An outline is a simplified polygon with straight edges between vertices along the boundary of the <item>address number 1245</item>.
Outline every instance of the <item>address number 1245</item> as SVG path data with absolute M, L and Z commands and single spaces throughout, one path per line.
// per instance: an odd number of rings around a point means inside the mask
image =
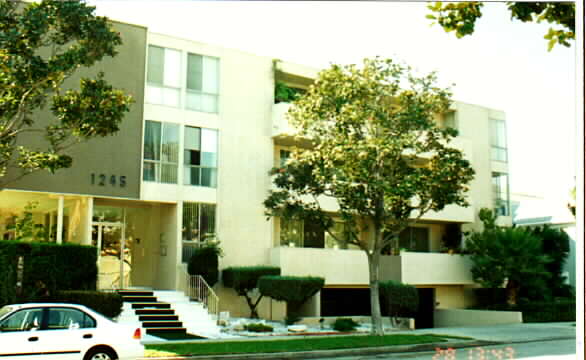
M 91 185 L 105 186 L 109 185 L 111 186 L 115 186 L 126 187 L 126 176 L 122 175 L 119 176 L 115 175 L 98 174 L 92 173 L 91 176 Z

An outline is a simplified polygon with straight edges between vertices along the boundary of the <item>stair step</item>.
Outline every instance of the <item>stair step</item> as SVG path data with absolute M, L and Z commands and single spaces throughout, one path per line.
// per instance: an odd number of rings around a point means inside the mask
M 132 303 L 132 309 L 156 308 L 159 309 L 169 309 L 171 308 L 171 304 L 167 303 L 157 302 L 139 302 L 135 303 Z
M 153 302 L 157 302 L 157 297 L 153 296 L 137 296 L 131 295 L 133 296 L 127 295 L 122 296 L 124 302 L 132 302 L 130 303 L 137 302 L 142 303 Z
M 153 291 L 141 290 L 119 290 L 117 291 L 120 295 L 125 296 L 153 296 L 154 294 L 154 292 Z
M 147 328 L 146 331 L 147 334 L 166 333 L 186 333 L 186 328 L 162 327 L 160 328 Z
M 143 321 L 142 323 L 142 327 L 145 328 L 181 328 L 183 324 L 179 321 Z
M 164 315 L 154 314 L 148 314 L 146 315 L 139 315 L 139 321 L 171 321 L 178 321 L 179 317 L 176 315 L 170 315 L 172 314 L 167 315 L 163 314 Z
M 142 309 L 137 309 L 135 310 L 135 314 L 140 316 L 141 315 L 171 315 L 176 314 L 174 310 L 169 308 L 161 309 L 157 308 L 157 309 L 153 308 L 147 309 L 149 308 L 140 308 Z

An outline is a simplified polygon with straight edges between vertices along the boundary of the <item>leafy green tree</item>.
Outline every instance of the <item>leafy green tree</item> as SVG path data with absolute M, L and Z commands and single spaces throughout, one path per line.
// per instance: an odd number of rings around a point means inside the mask
M 467 205 L 465 194 L 475 173 L 461 152 L 448 146 L 449 141 L 458 133 L 455 129 L 437 127 L 434 116 L 447 112 L 450 104 L 450 91 L 437 87 L 435 74 L 419 77 L 411 73 L 410 68 L 392 61 L 377 59 L 365 59 L 362 67 L 335 65 L 319 73 L 318 78 L 305 95 L 296 100 L 288 113 L 290 120 L 299 130 L 299 134 L 314 145 L 308 149 L 297 149 L 285 166 L 271 170 L 277 190 L 271 192 L 264 203 L 267 215 L 301 220 L 322 226 L 338 243 L 347 242 L 359 246 L 368 257 L 373 333 L 383 335 L 379 296 L 379 274 L 381 250 L 397 238 L 400 232 L 417 221 L 428 211 L 441 211 L 447 204 Z M 323 196 L 336 198 L 340 210 L 335 214 L 323 211 L 319 199 Z M 343 234 L 333 231 L 334 217 L 343 220 L 345 224 Z M 365 233 L 373 234 L 366 238 Z
M 519 20 L 523 22 L 538 22 L 546 21 L 557 26 L 557 28 L 550 28 L 544 38 L 548 40 L 548 52 L 557 44 L 570 47 L 570 40 L 575 40 L 575 2 L 506 2 L 508 8 L 511 14 L 511 18 Z M 474 2 L 455 2 L 451 3 L 443 2 L 436 2 L 427 6 L 434 13 L 426 16 L 428 18 L 434 20 L 443 27 L 446 32 L 450 32 L 454 31 L 457 37 L 460 38 L 473 33 L 476 21 L 482 16 L 481 8 L 485 5 L 481 2 L 472 1 Z
M 245 267 L 231 267 L 227 268 L 222 271 L 222 280 L 225 286 L 234 289 L 239 296 L 245 297 L 251 313 L 250 318 L 258 318 L 257 307 L 264 295 L 260 294 L 254 301 L 252 293 L 258 287 L 258 280 L 261 276 L 270 275 L 280 275 L 281 271 L 279 267 L 263 266 L 247 266 Z
M 81 67 L 90 67 L 107 56 L 116 56 L 116 47 L 121 44 L 120 35 L 112 29 L 106 18 L 93 15 L 94 8 L 79 1 L 44 0 L 39 3 L 24 3 L 16 1 L 0 1 L 0 190 L 10 182 L 39 169 L 54 171 L 72 166 L 72 158 L 64 152 L 75 143 L 95 137 L 109 136 L 119 130 L 119 125 L 133 99 L 122 91 L 115 89 L 104 80 L 102 73 L 93 79 L 81 78 L 79 90 L 62 90 L 63 83 Z M 35 148 L 25 147 L 19 139 L 28 134 L 46 138 L 46 144 Z M 34 123 L 37 111 L 49 104 L 53 119 L 43 119 L 44 127 Z M 6 176 L 9 168 L 14 169 L 9 178 Z
M 550 257 L 544 255 L 541 239 L 523 228 L 502 228 L 495 225 L 496 216 L 489 209 L 482 209 L 480 217 L 485 225 L 482 232 L 471 232 L 466 239 L 466 247 L 473 265 L 471 271 L 475 281 L 488 288 L 499 288 L 506 282 L 507 300 L 508 305 L 516 305 L 520 290 L 526 280 L 533 280 L 530 286 L 544 288 L 544 283 L 540 287 L 537 282 L 549 275 L 546 266 L 550 261 Z

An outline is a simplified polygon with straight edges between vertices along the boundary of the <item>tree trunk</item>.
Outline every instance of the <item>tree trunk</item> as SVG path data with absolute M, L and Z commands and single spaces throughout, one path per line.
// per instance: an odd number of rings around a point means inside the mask
M 379 283 L 379 275 L 380 253 L 376 251 L 372 254 L 367 253 L 369 268 L 370 294 L 372 328 L 371 333 L 374 335 L 384 335 L 382 324 L 382 319 L 380 306 Z
M 245 293 L 241 296 L 244 296 L 246 300 L 250 310 L 251 311 L 250 318 L 254 319 L 258 319 L 259 318 L 257 310 L 257 307 L 259 303 L 262 298 L 262 295 L 258 298 L 256 302 L 253 302 L 251 297 L 246 293 Z
M 507 301 L 508 305 L 516 305 L 517 303 L 517 296 L 519 287 L 517 283 L 516 282 L 509 279 L 509 280 L 506 287 L 507 291 Z

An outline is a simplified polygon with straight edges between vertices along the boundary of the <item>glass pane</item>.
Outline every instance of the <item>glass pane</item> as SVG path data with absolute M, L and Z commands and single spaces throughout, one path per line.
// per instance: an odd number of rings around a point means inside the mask
M 183 205 L 182 232 L 183 240 L 188 241 L 194 241 L 199 239 L 199 209 L 198 204 L 185 202 L 184 201 Z
M 177 176 L 178 166 L 173 164 L 161 164 L 161 177 L 160 182 L 163 183 L 177 184 Z
M 42 315 L 43 309 L 24 309 L 26 310 L 21 310 L 11 315 L 0 323 L 0 328 L 2 332 L 21 331 L 26 331 L 35 330 L 39 329 L 41 325 Z
M 146 181 L 156 181 L 156 172 L 157 164 L 150 162 L 144 162 L 143 171 L 143 180 Z
M 184 150 L 184 164 L 187 165 L 197 166 L 201 165 L 201 152 L 197 150 Z
M 211 168 L 201 168 L 201 184 L 199 185 L 203 186 L 215 188 L 216 186 L 216 170 Z
M 215 205 L 209 204 L 200 204 L 201 214 L 201 241 L 209 241 L 215 239 Z
M 179 127 L 177 124 L 165 123 L 163 125 L 162 143 L 161 148 L 161 160 L 171 163 L 178 163 L 179 137 Z
M 194 127 L 186 126 L 184 130 L 185 130 L 184 139 L 184 145 L 185 149 L 199 150 L 201 149 L 200 138 L 200 128 Z
M 188 54 L 187 79 L 187 89 L 202 91 L 203 73 L 202 68 L 203 70 L 202 62 L 203 60 L 201 55 L 192 54 Z
M 163 104 L 163 88 L 156 86 L 151 85 L 147 85 L 146 90 L 145 98 L 147 103 L 154 104 Z
M 324 248 L 325 243 L 324 239 L 324 235 L 325 231 L 319 224 L 315 224 L 306 222 L 304 224 L 304 233 L 303 246 L 307 248 Z
M 150 160 L 159 160 L 160 158 L 161 127 L 161 123 L 147 120 L 145 123 L 144 150 L 144 158 Z
M 280 218 L 280 243 L 282 246 L 299 247 L 303 247 L 302 235 L 303 237 L 303 224 L 301 221 L 291 220 Z
M 181 60 L 181 52 L 176 50 L 169 49 L 165 49 L 164 56 L 164 85 L 177 88 L 181 87 L 180 82 Z
M 202 108 L 202 95 L 198 93 L 190 92 L 188 90 L 186 98 L 186 106 L 188 109 L 195 110 L 201 110 Z
M 200 185 L 201 180 L 200 171 L 200 167 L 186 166 L 184 168 L 184 184 L 187 185 Z
M 497 121 L 497 133 L 498 145 L 501 147 L 506 148 L 506 135 L 505 122 L 503 121 Z
M 205 112 L 212 113 L 217 113 L 217 95 L 211 95 L 205 94 L 203 95 L 202 96 L 202 106 L 201 110 Z
M 202 160 L 202 166 L 217 167 L 217 162 L 218 134 L 216 130 L 202 129 L 201 133 L 202 139 L 201 138 Z
M 218 79 L 219 61 L 217 58 L 207 57 L 203 57 L 203 70 L 204 68 L 203 77 L 203 92 L 214 94 L 218 94 Z
M 167 105 L 165 106 L 179 107 L 180 102 L 179 99 L 180 93 L 179 89 L 167 88 L 163 88 L 162 91 L 163 99 L 162 104 Z
M 153 83 L 162 85 L 163 83 L 164 49 L 156 46 L 148 46 L 148 58 L 147 83 Z

